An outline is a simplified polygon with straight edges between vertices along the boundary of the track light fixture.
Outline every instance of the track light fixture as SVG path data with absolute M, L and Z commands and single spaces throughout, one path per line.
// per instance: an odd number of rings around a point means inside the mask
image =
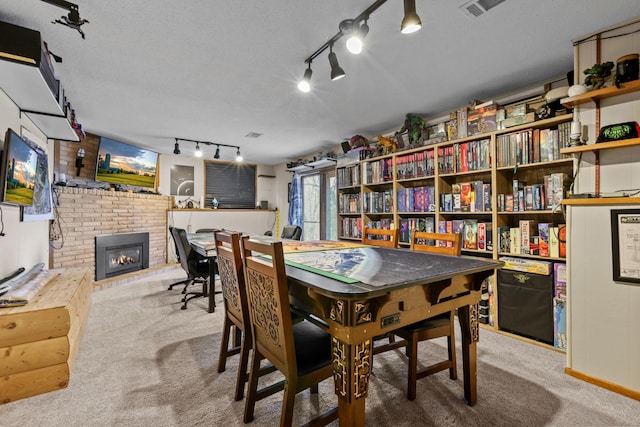
M 331 68 L 331 80 L 337 80 L 343 78 L 345 74 L 344 70 L 340 66 L 336 55 L 332 49 L 332 45 L 330 45 L 330 52 L 328 56 Z
M 333 50 L 333 44 L 343 36 L 349 37 L 346 44 L 348 50 L 352 53 L 357 54 L 361 53 L 363 46 L 363 42 L 369 31 L 368 21 L 371 14 L 388 1 L 386 0 L 377 0 L 355 18 L 342 20 L 339 24 L 339 31 L 319 48 L 303 61 L 309 66 L 305 71 L 303 79 L 299 81 L 298 88 L 303 92 L 309 92 L 311 89 L 310 81 L 312 72 L 311 69 L 311 64 L 313 60 L 328 48 L 330 49 L 329 58 L 331 69 L 331 79 L 336 80 L 344 76 L 344 71 L 338 64 L 337 57 Z M 419 17 L 416 12 L 415 0 L 404 0 L 404 18 L 401 24 L 401 32 L 406 34 L 417 31 L 421 28 L 421 22 Z
M 188 139 L 179 138 L 175 138 L 176 142 L 175 145 L 174 154 L 180 154 L 179 146 L 177 141 L 185 141 L 192 142 L 196 144 L 195 151 L 195 157 L 203 157 L 203 152 L 200 147 L 200 143 L 201 144 L 209 146 L 216 145 L 216 150 L 213 158 L 217 160 L 220 159 L 220 147 L 225 147 L 236 148 L 236 161 L 239 162 L 243 161 L 240 151 L 240 147 L 239 146 L 223 144 L 224 143 L 216 143 L 208 141 L 200 141 Z
M 311 61 L 309 61 L 308 64 L 308 68 L 305 70 L 304 75 L 302 79 L 298 84 L 298 89 L 302 92 L 306 93 L 309 92 L 311 88 L 310 84 L 310 80 L 312 75 L 311 65 Z
M 421 29 L 422 24 L 420 19 L 416 12 L 416 7 L 415 0 L 404 0 L 404 16 L 403 20 L 401 24 L 401 32 L 404 34 L 409 34 L 417 31 Z

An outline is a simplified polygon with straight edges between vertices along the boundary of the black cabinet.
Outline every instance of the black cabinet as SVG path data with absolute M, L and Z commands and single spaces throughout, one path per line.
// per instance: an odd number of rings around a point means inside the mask
M 500 329 L 541 341 L 548 344 L 553 345 L 554 341 L 553 302 L 553 274 L 547 275 L 508 270 L 498 270 L 498 321 Z

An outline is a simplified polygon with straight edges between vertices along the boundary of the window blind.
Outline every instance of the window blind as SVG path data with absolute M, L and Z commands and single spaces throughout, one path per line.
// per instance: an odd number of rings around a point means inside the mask
M 212 199 L 217 199 L 219 208 L 244 208 L 255 209 L 256 205 L 256 165 L 210 161 L 205 161 L 205 207 L 212 207 Z

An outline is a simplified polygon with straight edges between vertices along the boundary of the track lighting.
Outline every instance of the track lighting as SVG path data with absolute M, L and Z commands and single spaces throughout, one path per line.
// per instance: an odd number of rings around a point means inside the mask
M 330 45 L 330 52 L 328 57 L 331 68 L 331 80 L 337 80 L 343 78 L 345 74 L 344 70 L 340 66 L 336 55 L 332 49 L 332 45 Z
M 298 84 L 298 89 L 302 92 L 306 93 L 310 91 L 311 87 L 310 85 L 310 81 L 312 74 L 311 65 L 311 61 L 310 63 L 309 61 L 307 71 L 306 69 L 303 77 Z
M 409 34 L 417 31 L 421 29 L 422 24 L 420 19 L 416 12 L 415 0 L 404 0 L 404 16 L 403 20 L 401 24 L 401 32 L 404 34 Z
M 176 142 L 175 145 L 174 154 L 180 154 L 180 151 L 178 141 L 185 141 L 192 142 L 196 144 L 194 156 L 199 157 L 203 157 L 203 152 L 200 147 L 200 144 L 211 146 L 212 145 L 216 145 L 216 150 L 213 159 L 217 160 L 221 158 L 220 151 L 220 147 L 225 147 L 236 148 L 236 161 L 239 162 L 243 161 L 243 158 L 240 152 L 240 148 L 239 146 L 223 144 L 224 143 L 216 143 L 208 141 L 200 141 L 188 139 L 180 138 L 175 138 Z
M 311 89 L 310 81 L 312 72 L 311 69 L 311 62 L 328 48 L 330 52 L 328 56 L 331 68 L 331 80 L 337 80 L 345 76 L 343 69 L 339 66 L 336 54 L 333 51 L 333 44 L 343 36 L 349 37 L 346 43 L 347 49 L 352 53 L 357 54 L 361 53 L 363 48 L 363 42 L 369 31 L 368 20 L 372 13 L 388 1 L 386 0 L 377 0 L 355 18 L 342 20 L 339 24 L 339 31 L 319 48 L 303 61 L 309 66 L 305 71 L 303 79 L 298 82 L 298 87 L 301 92 L 309 92 Z M 417 31 L 421 28 L 421 21 L 416 12 L 415 0 L 404 0 L 404 18 L 401 24 L 401 31 L 406 34 Z

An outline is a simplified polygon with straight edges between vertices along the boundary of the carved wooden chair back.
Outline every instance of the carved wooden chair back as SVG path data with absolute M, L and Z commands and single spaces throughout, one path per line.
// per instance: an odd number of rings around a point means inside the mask
M 399 242 L 399 229 L 377 229 L 364 227 L 362 235 L 362 242 L 363 244 L 394 248 L 398 248 Z
M 411 250 L 442 254 L 459 256 L 461 254 L 462 242 L 462 237 L 460 233 L 445 233 L 423 232 L 413 230 L 411 240 Z

